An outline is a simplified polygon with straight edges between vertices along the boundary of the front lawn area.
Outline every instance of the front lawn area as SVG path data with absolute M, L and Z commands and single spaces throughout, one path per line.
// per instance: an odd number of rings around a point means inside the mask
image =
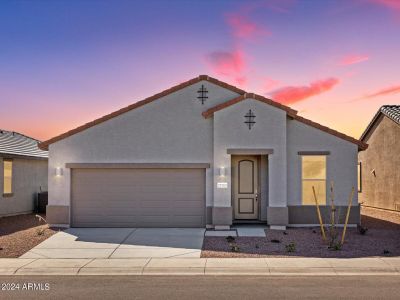
M 50 229 L 44 222 L 39 220 L 34 214 L 25 214 L 16 216 L 4 217 L 0 218 L 0 258 L 17 258 L 45 240 L 57 232 L 59 230 Z
M 400 256 L 400 212 L 394 212 L 362 207 L 362 226 L 368 229 L 366 233 L 361 235 L 357 228 L 347 228 L 345 243 L 340 250 L 329 250 L 327 244 L 322 242 L 319 227 L 313 228 L 289 228 L 284 231 L 270 230 L 266 229 L 266 237 L 235 237 L 233 241 L 223 237 L 205 237 L 201 257 L 316 257 L 328 257 L 341 258 L 360 257 L 383 256 Z M 341 237 L 342 228 L 338 228 L 338 232 Z

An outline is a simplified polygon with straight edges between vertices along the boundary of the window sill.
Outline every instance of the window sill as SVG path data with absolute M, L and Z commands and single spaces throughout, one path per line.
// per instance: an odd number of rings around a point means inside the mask
M 9 197 L 13 197 L 14 194 L 12 193 L 3 193 L 3 196 L 4 198 Z

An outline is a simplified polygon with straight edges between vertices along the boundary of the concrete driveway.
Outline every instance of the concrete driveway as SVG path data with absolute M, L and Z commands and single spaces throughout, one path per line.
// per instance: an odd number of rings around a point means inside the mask
M 157 258 L 188 257 L 199 258 L 201 253 L 205 229 L 198 228 L 71 228 L 63 232 L 59 232 L 21 256 L 21 258 Z

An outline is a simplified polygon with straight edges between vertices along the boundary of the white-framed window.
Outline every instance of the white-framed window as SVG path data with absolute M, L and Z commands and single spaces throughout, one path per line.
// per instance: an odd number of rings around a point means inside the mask
M 3 196 L 12 196 L 13 192 L 13 181 L 12 183 L 13 175 L 13 161 L 10 159 L 3 159 Z
M 319 205 L 326 205 L 326 168 L 327 170 L 326 155 L 301 155 L 302 175 L 302 205 L 315 205 L 315 201 L 312 188 L 314 186 Z

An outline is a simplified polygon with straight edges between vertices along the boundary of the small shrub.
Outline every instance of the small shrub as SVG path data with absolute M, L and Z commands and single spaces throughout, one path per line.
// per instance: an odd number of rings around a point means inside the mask
M 235 240 L 236 239 L 232 236 L 227 236 L 226 239 L 228 243 L 234 242 Z
M 335 242 L 337 243 L 334 243 L 327 248 L 334 251 L 338 251 L 341 250 L 342 246 L 340 242 Z
M 362 235 L 365 235 L 367 232 L 368 230 L 369 229 L 360 225 L 357 225 L 358 232 Z
M 240 252 L 240 248 L 236 245 L 232 245 L 231 247 L 231 251 L 234 252 Z
M 38 228 L 36 231 L 37 235 L 40 236 L 44 235 L 46 228 Z
M 384 249 L 383 252 L 384 255 L 386 255 L 390 254 L 390 251 L 388 249 Z
M 281 241 L 277 239 L 272 239 L 271 242 L 274 243 L 280 243 Z
M 294 252 L 296 251 L 296 247 L 294 242 L 290 242 L 289 244 L 285 245 L 285 248 L 287 252 L 292 253 L 290 252 Z

